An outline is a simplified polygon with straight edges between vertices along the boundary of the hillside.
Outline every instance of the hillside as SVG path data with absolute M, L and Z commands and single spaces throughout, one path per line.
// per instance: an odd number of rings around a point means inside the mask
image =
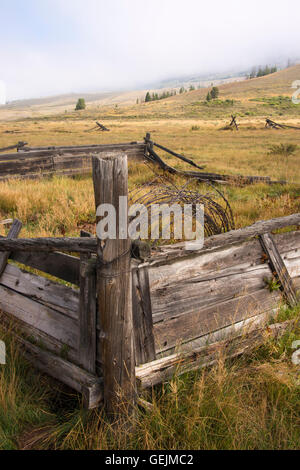
M 154 119 L 171 118 L 197 118 L 205 120 L 220 119 L 227 119 L 232 114 L 242 117 L 279 117 L 284 115 L 285 119 L 290 118 L 300 118 L 300 107 L 292 103 L 291 98 L 296 89 L 291 88 L 292 83 L 300 77 L 300 65 L 294 66 L 260 78 L 250 79 L 219 85 L 219 99 L 207 102 L 206 97 L 210 88 L 203 88 L 181 94 L 162 100 L 140 104 L 123 109 L 107 109 L 101 117 L 114 118 L 150 118 Z M 91 107 L 90 112 L 94 112 Z
M 294 91 L 291 87 L 293 81 L 300 80 L 300 64 L 299 64 L 266 76 L 242 81 L 224 84 L 219 86 L 220 94 L 221 98 L 240 99 L 262 97 L 270 97 L 276 95 L 284 95 L 291 96 Z M 170 99 L 179 102 L 193 102 L 206 97 L 207 89 L 200 89 L 187 94 L 178 96 Z

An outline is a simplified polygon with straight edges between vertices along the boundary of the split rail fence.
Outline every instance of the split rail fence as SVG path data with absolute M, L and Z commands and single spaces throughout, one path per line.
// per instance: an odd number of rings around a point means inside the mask
M 144 162 L 149 161 L 157 165 L 166 172 L 189 178 L 195 178 L 201 181 L 207 181 L 222 184 L 244 184 L 263 183 L 268 184 L 279 183 L 283 185 L 284 181 L 272 181 L 270 177 L 262 176 L 224 175 L 200 171 L 205 167 L 197 165 L 194 161 L 163 146 L 152 141 L 149 133 L 147 133 L 144 141 L 127 143 L 99 145 L 49 147 L 28 147 L 25 142 L 21 142 L 15 146 L 7 147 L 6 150 L 18 147 L 18 152 L 14 153 L 0 153 L 0 181 L 3 181 L 14 178 L 23 179 L 34 179 L 42 177 L 57 176 L 73 176 L 90 174 L 92 170 L 92 155 L 101 155 L 108 152 L 117 153 L 126 153 L 129 160 Z M 171 166 L 162 159 L 153 148 L 155 147 L 197 169 L 197 171 L 191 171 L 179 170 Z
M 260 222 L 249 227 L 207 238 L 201 252 L 185 251 L 183 243 L 159 248 L 146 260 L 132 259 L 130 239 L 100 240 L 83 232 L 79 238 L 49 238 L 27 239 L 18 238 L 23 224 L 15 219 L 6 238 L 0 238 L 0 304 L 2 324 L 11 327 L 22 350 L 35 366 L 81 393 L 86 407 L 93 408 L 104 402 L 108 413 L 117 413 L 124 401 L 131 407 L 137 400 L 138 391 L 170 379 L 175 371 L 179 373 L 215 363 L 220 348 L 224 348 L 229 356 L 240 354 L 259 343 L 266 332 L 265 323 L 276 310 L 283 296 L 290 305 L 297 304 L 297 290 L 300 286 L 300 230 L 300 213 L 289 216 Z M 119 196 L 126 196 L 128 192 L 127 156 L 122 153 L 113 155 L 103 152 L 101 156 L 93 156 L 93 176 L 96 208 L 102 203 L 111 203 L 118 207 Z M 268 327 L 268 333 L 280 334 L 285 325 Z M 293 231 L 272 235 L 272 231 L 288 226 L 293 227 Z M 274 275 L 281 290 L 270 289 Z M 33 274 L 32 268 L 38 270 L 39 274 Z M 66 253 L 78 253 L 77 257 Z

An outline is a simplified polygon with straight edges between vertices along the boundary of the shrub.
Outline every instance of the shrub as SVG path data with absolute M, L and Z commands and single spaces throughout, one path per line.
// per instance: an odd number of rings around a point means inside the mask
M 86 109 L 86 105 L 85 100 L 84 98 L 79 98 L 77 102 L 75 110 L 78 111 L 78 110 L 82 110 Z

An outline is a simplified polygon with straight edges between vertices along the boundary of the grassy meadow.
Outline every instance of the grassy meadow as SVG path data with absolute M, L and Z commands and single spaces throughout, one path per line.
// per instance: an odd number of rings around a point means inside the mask
M 176 377 L 168 384 L 156 388 L 144 396 L 154 405 L 151 413 L 138 408 L 135 417 L 135 430 L 130 434 L 126 430 L 111 428 L 101 410 L 86 412 L 82 409 L 80 397 L 32 368 L 24 359 L 9 334 L 0 331 L 0 338 L 7 341 L 8 364 L 0 367 L 0 449 L 296 449 L 299 445 L 299 369 L 290 362 L 292 340 L 299 338 L 299 308 L 291 310 L 282 305 L 278 319 L 295 318 L 295 328 L 278 341 L 266 340 L 265 344 L 249 356 L 227 362 L 222 355 L 216 367 Z M 274 180 L 286 180 L 287 184 L 235 186 L 220 186 L 231 205 L 237 228 L 265 219 L 292 214 L 300 211 L 300 130 L 271 130 L 264 127 L 266 117 L 300 127 L 300 106 L 278 97 L 288 95 L 290 82 L 300 71 L 300 66 L 287 73 L 242 82 L 220 86 L 220 98 L 212 103 L 205 104 L 205 90 L 198 90 L 157 102 L 125 106 L 108 105 L 102 107 L 89 105 L 85 111 L 60 113 L 55 115 L 0 122 L 0 148 L 25 140 L 30 146 L 45 145 L 77 145 L 141 141 L 149 131 L 153 140 L 206 166 L 205 171 L 236 175 L 270 176 Z M 30 181 L 12 180 L 0 183 L 0 220 L 17 217 L 23 222 L 22 237 L 50 236 L 78 236 L 81 228 L 95 232 L 95 212 L 92 179 L 87 176 L 72 178 L 59 177 Z M 151 168 L 143 163 L 130 163 L 129 168 L 129 184 L 131 190 L 154 178 Z M 271 153 L 270 149 L 283 144 L 296 146 L 292 154 Z M 221 130 L 230 120 L 231 114 L 235 114 L 240 125 L 240 131 Z M 179 169 L 188 169 L 184 163 L 159 151 L 168 163 Z M 111 132 L 91 131 L 96 120 L 105 123 Z M 199 191 L 208 191 L 206 185 L 199 185 Z M 5 227 L 0 225 L 0 235 L 6 234 Z M 185 183 L 177 178 L 176 184 Z

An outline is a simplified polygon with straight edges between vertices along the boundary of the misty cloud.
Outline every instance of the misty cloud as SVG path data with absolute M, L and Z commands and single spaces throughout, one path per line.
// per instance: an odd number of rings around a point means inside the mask
M 283 3 L 275 0 L 255 1 L 248 3 L 234 0 L 207 2 L 196 0 L 109 0 L 42 0 L 11 0 L 9 4 L 0 7 L 1 23 L 9 25 L 0 31 L 2 45 L 0 51 L 1 66 L 0 79 L 6 82 L 8 99 L 35 97 L 67 92 L 112 90 L 138 87 L 150 82 L 188 74 L 202 74 L 246 69 L 254 65 L 272 63 L 284 58 L 299 56 L 300 30 L 298 26 L 300 9 L 298 1 L 288 0 Z

